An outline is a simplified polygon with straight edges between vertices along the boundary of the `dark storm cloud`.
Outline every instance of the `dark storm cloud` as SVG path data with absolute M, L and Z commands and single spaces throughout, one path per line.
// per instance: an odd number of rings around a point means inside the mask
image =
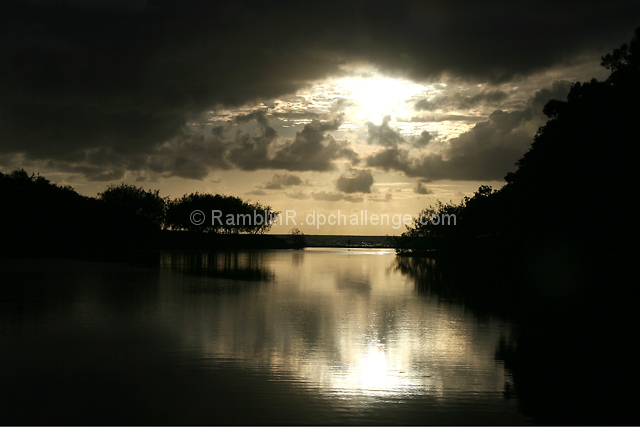
M 175 176 L 190 179 L 204 179 L 212 169 L 231 169 L 231 165 L 225 158 L 227 144 L 213 132 L 213 136 L 195 135 L 183 135 L 166 144 L 156 147 L 150 153 L 145 164 L 132 166 L 130 170 L 148 170 L 166 176 Z
M 325 132 L 337 130 L 341 124 L 341 119 L 335 119 L 331 122 L 324 122 L 314 121 L 306 125 L 303 130 L 297 133 L 294 139 L 276 152 L 272 160 L 272 168 L 283 169 L 294 171 L 326 171 L 334 169 L 334 160 L 341 159 L 346 159 L 356 162 L 358 158 L 357 154 L 351 149 L 345 141 L 338 141 Z
M 235 3 L 220 7 L 212 2 L 183 2 L 152 4 L 138 11 L 129 7 L 118 8 L 116 4 L 108 8 L 85 7 L 77 3 L 53 3 L 35 4 L 6 2 L 0 15 L 0 152 L 5 153 L 25 153 L 29 159 L 52 159 L 72 164 L 67 158 L 82 155 L 85 150 L 105 148 L 124 156 L 150 154 L 160 145 L 185 133 L 186 123 L 219 104 L 237 105 L 251 99 L 271 97 L 296 90 L 308 79 L 318 78 L 336 70 L 337 62 L 330 58 L 323 58 L 284 35 L 285 31 L 299 32 L 301 28 L 296 23 L 269 19 L 278 16 L 264 4 Z M 270 37 L 256 37 L 267 31 Z
M 438 123 L 436 122 L 455 121 L 459 121 L 472 123 L 481 121 L 485 119 L 486 117 L 471 115 L 447 114 L 440 114 L 436 115 L 427 115 L 415 116 L 411 118 L 410 122 L 416 122 L 420 123 L 429 122 Z
M 433 191 L 427 188 L 423 183 L 419 182 L 418 181 L 415 188 L 414 186 L 414 192 L 418 194 L 425 195 L 434 193 L 433 192 Z
M 430 132 L 426 131 L 422 131 L 420 135 L 416 138 L 413 140 L 413 144 L 418 147 L 424 147 L 431 143 L 433 141 L 434 137 Z
M 68 163 L 51 161 L 49 165 L 59 171 L 82 175 L 89 181 L 112 181 L 121 180 L 125 175 L 125 169 L 121 167 L 106 168 L 97 166 L 69 165 Z
M 327 122 L 313 121 L 305 125 L 301 131 L 297 132 L 294 138 L 281 143 L 275 130 L 270 126 L 263 112 L 255 112 L 235 119 L 237 123 L 245 123 L 255 118 L 260 128 L 260 133 L 245 133 L 238 131 L 228 155 L 228 160 L 241 169 L 251 171 L 261 169 L 281 169 L 291 171 L 329 171 L 335 168 L 334 161 L 343 158 L 357 163 L 358 157 L 353 150 L 349 148 L 347 142 L 335 140 L 328 132 L 337 130 L 341 124 L 341 118 L 336 118 Z
M 178 176 L 190 179 L 203 179 L 213 170 L 224 170 L 235 168 L 250 171 L 265 169 L 278 169 L 292 171 L 329 171 L 335 168 L 334 162 L 342 158 L 357 163 L 358 155 L 349 148 L 347 142 L 335 140 L 328 132 L 337 130 L 341 124 L 340 117 L 326 122 L 314 121 L 309 123 L 291 139 L 281 138 L 273 127 L 271 127 L 264 111 L 255 111 L 248 114 L 238 116 L 227 126 L 214 127 L 210 135 L 183 135 L 151 149 L 149 156 L 144 157 L 144 161 L 132 164 L 133 156 L 127 157 L 129 170 L 147 170 L 165 176 Z M 287 174 L 281 175 L 275 174 L 265 187 L 267 189 L 276 189 L 291 185 L 299 185 L 303 184 L 299 177 Z M 249 133 L 242 127 L 253 124 L 257 125 L 257 130 Z
M 357 170 L 349 176 L 341 175 L 336 182 L 336 189 L 345 193 L 355 193 L 359 192 L 364 193 L 370 193 L 374 181 L 371 172 L 367 170 Z
M 431 143 L 434 139 L 434 134 L 424 131 L 423 130 L 419 136 L 413 136 L 403 137 L 398 130 L 393 128 L 389 125 L 390 117 L 386 115 L 380 125 L 376 125 L 370 122 L 367 122 L 367 130 L 368 134 L 367 141 L 370 144 L 384 146 L 382 147 L 396 148 L 401 144 L 409 144 L 415 147 L 420 148 L 424 147 Z
M 171 161 L 166 144 L 189 136 L 186 125 L 219 105 L 236 106 L 252 100 L 264 100 L 295 91 L 315 80 L 337 73 L 340 62 L 355 60 L 371 61 L 384 69 L 420 79 L 444 75 L 469 81 L 494 83 L 580 60 L 586 54 L 602 55 L 627 40 L 640 20 L 640 4 L 636 1 L 611 1 L 606 3 L 540 2 L 418 2 L 339 1 L 323 3 L 238 1 L 224 3 L 201 1 L 99 1 L 20 2 L 7 0 L 1 5 L 0 22 L 0 156 L 19 152 L 24 160 L 40 160 L 80 171 L 92 179 L 101 179 L 135 169 L 200 179 L 212 166 L 200 159 L 186 157 Z M 238 153 L 232 156 L 244 170 L 287 164 L 289 170 L 328 170 L 334 158 L 355 156 L 329 136 L 320 143 L 303 135 L 269 159 L 257 140 L 239 138 L 237 143 L 250 149 L 252 158 L 241 159 Z M 207 151 L 205 158 L 215 162 L 205 141 L 191 143 L 193 149 Z M 87 152 L 110 152 L 108 163 L 91 156 Z M 159 156 L 151 162 L 147 156 Z
M 470 109 L 479 105 L 497 105 L 508 97 L 507 92 L 497 90 L 483 92 L 473 95 L 464 95 L 459 93 L 455 93 L 451 95 L 444 95 L 435 97 L 431 99 L 422 99 L 415 103 L 414 108 L 417 110 L 426 110 L 428 111 L 443 110 L 447 111 L 451 109 Z
M 414 156 L 406 149 L 396 146 L 388 148 L 367 158 L 367 165 L 385 170 L 394 170 L 403 172 L 408 176 L 421 178 L 428 181 L 441 179 L 464 180 L 501 180 L 506 173 L 514 169 L 514 164 L 531 144 L 533 136 L 538 127 L 543 124 L 545 118 L 541 109 L 549 99 L 565 99 L 571 84 L 565 81 L 556 81 L 551 88 L 541 90 L 529 99 L 524 109 L 507 112 L 500 110 L 494 111 L 487 120 L 477 123 L 472 129 L 449 141 L 447 148 L 441 152 Z
M 377 126 L 369 121 L 367 124 L 367 130 L 369 135 L 367 140 L 369 144 L 376 144 L 387 147 L 396 145 L 404 140 L 400 134 L 389 126 L 390 116 L 385 116 L 380 126 Z
M 410 167 L 411 161 L 409 158 L 408 150 L 404 149 L 399 149 L 397 146 L 392 148 L 389 148 L 367 158 L 367 165 L 385 170 L 385 171 L 392 170 L 396 170 L 405 171 L 406 173 L 410 173 Z
M 275 173 L 272 177 L 266 184 L 258 186 L 248 193 L 251 195 L 265 195 L 269 194 L 264 190 L 282 190 L 288 187 L 292 187 L 305 185 L 301 178 L 295 175 L 287 174 L 279 174 Z M 300 191 L 293 193 L 293 197 L 286 193 L 289 197 L 296 198 L 309 198 L 309 196 Z
M 198 180 L 203 179 L 214 169 L 223 170 L 229 169 L 233 166 L 225 159 L 227 146 L 220 138 L 201 135 L 188 135 L 184 134 L 166 143 L 152 148 L 148 154 L 136 153 L 125 155 L 110 148 L 99 148 L 81 151 L 55 159 L 46 160 L 47 167 L 64 172 L 84 175 L 88 181 L 109 181 L 122 179 L 127 171 L 136 171 L 145 172 L 148 178 L 153 179 L 158 176 L 169 177 L 179 177 Z
M 265 186 L 266 189 L 282 189 L 283 187 L 304 185 L 304 183 L 301 178 L 295 175 L 287 174 L 274 174 L 273 176 Z
M 321 118 L 322 114 L 310 111 L 287 111 L 285 112 L 271 112 L 270 115 L 275 118 L 283 120 L 318 120 Z
M 269 168 L 271 146 L 277 142 L 278 138 L 277 132 L 270 126 L 263 112 L 257 111 L 250 114 L 236 117 L 234 121 L 238 124 L 244 124 L 255 119 L 259 127 L 259 132 L 247 133 L 238 128 L 233 138 L 228 155 L 229 161 L 233 163 L 241 169 L 251 171 L 260 169 Z

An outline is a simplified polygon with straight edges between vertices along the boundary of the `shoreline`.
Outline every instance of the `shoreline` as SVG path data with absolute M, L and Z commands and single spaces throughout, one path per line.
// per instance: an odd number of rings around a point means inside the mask
M 0 258 L 22 258 L 29 257 L 44 258 L 63 257 L 110 256 L 114 254 L 149 254 L 167 251 L 225 251 L 287 249 L 295 250 L 305 248 L 329 247 L 336 248 L 396 248 L 394 236 L 304 235 L 305 241 L 303 247 L 297 246 L 290 240 L 292 236 L 267 234 L 260 235 L 242 234 L 214 234 L 164 230 L 147 236 L 143 239 L 133 237 L 128 240 L 121 237 L 111 240 L 99 241 L 91 239 L 81 242 L 62 241 L 58 244 L 50 240 L 13 242 L 5 245 L 0 249 Z

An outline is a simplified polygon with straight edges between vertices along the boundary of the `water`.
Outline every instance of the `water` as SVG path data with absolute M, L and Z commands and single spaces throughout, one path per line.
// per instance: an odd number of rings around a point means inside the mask
M 495 356 L 500 338 L 510 334 L 510 324 L 490 317 L 480 320 L 461 305 L 415 290 L 414 280 L 398 271 L 394 251 L 382 249 L 309 249 L 302 251 L 276 251 L 225 253 L 165 253 L 153 255 L 144 262 L 114 262 L 59 259 L 51 260 L 0 260 L 0 423 L 7 424 L 518 424 L 531 422 L 517 410 L 517 403 L 508 392 L 512 379 Z

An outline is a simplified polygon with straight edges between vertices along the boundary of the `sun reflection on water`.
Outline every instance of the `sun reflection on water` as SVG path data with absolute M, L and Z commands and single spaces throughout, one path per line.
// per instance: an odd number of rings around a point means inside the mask
M 302 261 L 291 263 L 292 253 L 284 251 L 263 254 L 263 267 L 271 269 L 269 275 L 255 274 L 247 277 L 274 277 L 271 281 L 256 286 L 248 280 L 235 280 L 233 290 L 226 283 L 224 292 L 216 292 L 221 286 L 220 278 L 213 274 L 207 278 L 209 290 L 198 280 L 199 297 L 190 311 L 192 318 L 183 323 L 190 326 L 184 334 L 185 348 L 197 349 L 213 366 L 223 360 L 239 364 L 248 369 L 269 370 L 274 378 L 287 377 L 335 398 L 363 401 L 428 395 L 437 398 L 451 398 L 462 393 L 475 392 L 502 393 L 505 381 L 504 370 L 496 365 L 494 358 L 495 347 L 506 326 L 496 321 L 488 321 L 485 327 L 478 327 L 476 319 L 461 308 L 416 293 L 411 282 L 392 268 L 395 254 L 385 251 L 365 251 L 319 250 L 302 252 Z M 195 276 L 174 273 L 168 268 L 164 276 L 167 301 L 176 300 L 176 293 L 195 285 Z M 165 254 L 164 266 L 180 265 L 184 274 L 186 266 L 206 271 L 192 262 L 176 258 L 177 254 Z M 260 269 L 254 254 L 244 254 L 235 262 Z

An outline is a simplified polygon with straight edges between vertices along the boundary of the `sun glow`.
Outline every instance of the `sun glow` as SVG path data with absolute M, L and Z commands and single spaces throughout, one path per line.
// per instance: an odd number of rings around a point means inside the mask
M 410 81 L 386 77 L 354 77 L 343 79 L 338 83 L 344 85 L 354 103 L 356 120 L 363 121 L 381 122 L 385 116 L 396 116 L 406 114 L 411 101 L 426 94 L 428 88 Z

